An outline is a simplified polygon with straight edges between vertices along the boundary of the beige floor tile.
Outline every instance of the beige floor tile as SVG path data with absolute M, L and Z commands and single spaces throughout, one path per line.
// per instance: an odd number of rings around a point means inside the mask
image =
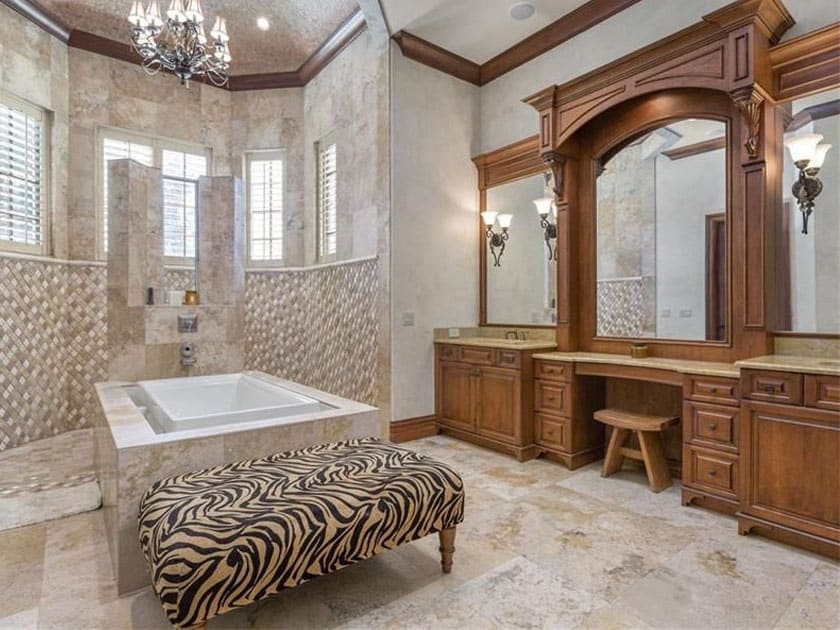
M 779 629 L 792 630 L 799 630 L 806 628 L 813 630 L 835 630 L 840 628 L 840 565 L 836 564 L 820 563 L 809 577 L 804 586 L 796 596 L 775 627 Z
M 44 525 L 34 525 L 0 533 L 0 618 L 8 617 L 37 607 L 41 596 L 41 589 L 45 540 L 46 534 Z

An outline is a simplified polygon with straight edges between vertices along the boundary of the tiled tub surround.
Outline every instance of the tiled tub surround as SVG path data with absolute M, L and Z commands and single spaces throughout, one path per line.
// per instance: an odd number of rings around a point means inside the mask
M 377 258 L 367 258 L 362 260 L 303 269 L 260 271 L 247 273 L 245 327 L 245 365 L 247 369 L 263 371 L 350 399 L 372 404 L 376 404 L 378 393 L 377 367 L 379 359 L 377 304 L 378 299 Z
M 102 490 L 105 523 L 112 566 L 120 594 L 143 587 L 149 582 L 137 537 L 137 512 L 140 498 L 150 484 L 162 478 L 231 462 L 250 459 L 305 446 L 366 436 L 381 436 L 379 414 L 376 408 L 258 372 L 247 372 L 252 376 L 263 379 L 325 403 L 333 409 L 297 416 L 292 423 L 288 419 L 259 421 L 172 433 L 155 433 L 129 397 L 123 383 L 113 382 L 95 385 L 101 407 L 94 431 L 96 447 L 96 470 Z

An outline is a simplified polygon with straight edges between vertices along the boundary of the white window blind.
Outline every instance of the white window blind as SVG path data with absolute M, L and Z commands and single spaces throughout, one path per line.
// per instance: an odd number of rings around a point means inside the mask
M 318 255 L 321 260 L 335 255 L 337 250 L 337 151 L 335 142 L 325 142 L 318 145 L 318 224 L 319 228 L 318 243 Z
M 162 168 L 164 256 L 172 258 L 190 258 L 194 256 L 196 240 L 197 182 L 199 177 L 208 174 L 208 152 L 200 147 L 192 150 L 171 142 L 108 129 L 102 136 L 102 176 L 101 193 L 102 215 L 102 254 L 107 254 L 108 226 L 108 161 L 115 159 L 132 159 L 146 166 Z
M 247 155 L 247 174 L 249 241 L 250 261 L 282 261 L 283 237 L 283 164 L 281 152 L 261 152 Z
M 164 249 L 164 256 L 192 258 L 195 254 L 196 240 L 197 182 L 199 177 L 207 174 L 207 161 L 205 156 L 164 149 L 162 153 L 162 166 Z
M 42 253 L 44 244 L 46 227 L 45 173 L 46 149 L 45 113 L 0 93 L 0 240 L 12 248 Z

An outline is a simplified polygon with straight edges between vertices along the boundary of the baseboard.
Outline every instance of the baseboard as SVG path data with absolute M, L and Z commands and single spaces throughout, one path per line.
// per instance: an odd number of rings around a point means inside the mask
M 410 441 L 426 437 L 430 437 L 438 434 L 437 417 L 434 415 L 420 417 L 407 419 L 390 423 L 390 438 L 391 442 L 397 443 Z

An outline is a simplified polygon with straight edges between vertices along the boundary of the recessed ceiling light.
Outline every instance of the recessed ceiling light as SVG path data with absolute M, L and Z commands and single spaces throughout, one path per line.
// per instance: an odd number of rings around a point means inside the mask
M 259 17 L 256 23 L 258 28 L 263 31 L 267 31 L 270 27 L 270 23 L 266 17 Z
M 510 14 L 513 19 L 518 20 L 524 20 L 530 18 L 535 13 L 536 9 L 535 5 L 531 2 L 519 2 L 510 7 Z

